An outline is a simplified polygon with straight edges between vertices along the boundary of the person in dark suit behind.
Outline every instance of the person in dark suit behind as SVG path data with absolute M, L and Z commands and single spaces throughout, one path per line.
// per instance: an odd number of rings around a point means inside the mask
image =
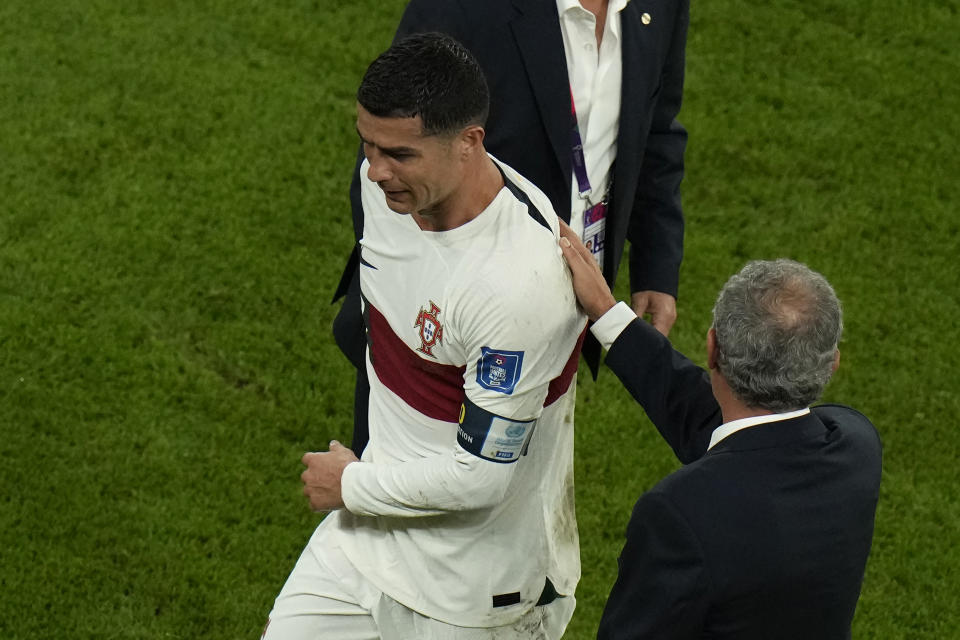
M 606 361 L 685 464 L 638 499 L 628 526 L 617 577 L 601 619 L 598 636 L 601 640 L 714 638 L 731 639 L 826 640 L 848 638 L 872 540 L 881 473 L 881 443 L 869 419 L 848 406 L 825 404 L 811 408 L 839 363 L 838 343 L 842 327 L 840 302 L 825 278 L 802 264 L 788 260 L 750 262 L 723 286 L 713 310 L 713 325 L 707 335 L 708 374 L 672 348 L 667 339 L 636 318 L 626 305 L 616 302 L 584 246 L 567 229 L 560 243 L 572 271 L 578 300 L 594 323 L 592 330 L 609 352 Z
M 627 239 L 630 243 L 629 261 L 632 308 L 666 335 L 675 321 L 684 228 L 680 197 L 686 130 L 676 121 L 682 97 L 690 0 L 410 0 L 395 37 L 435 30 L 455 37 L 474 54 L 486 75 L 492 96 L 485 147 L 545 192 L 558 215 L 588 240 L 608 282 L 614 283 Z M 364 342 L 355 253 L 346 266 L 333 300 L 347 296 L 333 327 L 337 344 L 358 370 L 353 446 L 358 456 L 366 441 L 366 383 L 363 360 Z M 356 173 L 351 191 L 354 229 L 358 241 L 364 232 Z M 589 336 L 582 353 L 595 375 L 599 365 L 600 346 Z

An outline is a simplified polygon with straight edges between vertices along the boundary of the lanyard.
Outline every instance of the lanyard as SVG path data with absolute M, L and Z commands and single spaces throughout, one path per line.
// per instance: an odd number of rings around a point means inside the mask
M 584 199 L 588 199 L 592 191 L 586 169 L 582 140 L 579 128 L 572 89 L 570 86 L 571 122 L 572 120 L 571 139 L 573 155 L 573 170 L 577 180 L 579 196 Z
M 583 241 L 599 266 L 603 267 L 604 261 L 605 227 L 607 208 L 606 195 L 598 204 L 591 204 L 590 197 L 592 190 L 587 173 L 581 135 L 580 134 L 573 94 L 570 86 L 571 116 L 572 121 L 571 132 L 571 139 L 573 155 L 573 170 L 577 178 L 579 197 L 585 201 L 587 206 L 583 213 Z

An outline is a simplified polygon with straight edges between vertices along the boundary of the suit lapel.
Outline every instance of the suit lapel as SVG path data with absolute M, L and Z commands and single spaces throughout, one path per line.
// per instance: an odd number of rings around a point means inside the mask
M 617 157 L 614 180 L 617 191 L 636 182 L 641 160 L 640 138 L 641 134 L 640 128 L 646 119 L 641 116 L 646 110 L 646 97 L 651 94 L 648 70 L 657 66 L 651 63 L 658 58 L 654 46 L 654 40 L 648 30 L 655 27 L 643 25 L 641 19 L 646 3 L 640 0 L 631 0 L 621 12 L 621 49 L 622 57 L 621 106 L 617 147 Z M 629 206 L 633 203 L 621 202 L 618 207 Z M 628 211 L 622 218 L 625 225 L 629 216 Z
M 620 82 L 620 127 L 617 143 L 617 160 L 624 158 L 628 162 L 618 163 L 630 166 L 635 165 L 637 133 L 640 125 L 637 113 L 642 104 L 641 100 L 645 89 L 641 69 L 645 60 L 650 60 L 650 54 L 646 51 L 637 6 L 639 2 L 635 0 L 627 3 L 620 15 L 620 49 L 623 66 L 623 76 Z
M 546 130 L 553 150 L 568 183 L 572 173 L 572 153 L 569 135 L 570 119 L 569 83 L 562 38 L 555 2 L 551 0 L 513 0 L 517 15 L 511 24 L 512 30 Z
M 658 83 L 664 52 L 659 49 L 669 43 L 674 24 L 674 9 L 657 0 L 631 0 L 621 13 L 623 79 L 622 83 L 620 131 L 631 157 L 639 160 L 637 152 L 642 135 L 641 126 L 648 125 L 648 120 L 639 116 L 647 112 L 649 100 Z M 644 25 L 644 15 L 649 17 Z

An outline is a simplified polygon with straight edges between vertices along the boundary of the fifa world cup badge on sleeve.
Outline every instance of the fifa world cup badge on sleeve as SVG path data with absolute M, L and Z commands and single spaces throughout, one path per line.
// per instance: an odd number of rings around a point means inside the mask
M 477 363 L 477 383 L 483 388 L 509 395 L 512 394 L 520 376 L 524 352 L 520 351 L 497 350 L 486 347 L 481 347 L 481 359 Z

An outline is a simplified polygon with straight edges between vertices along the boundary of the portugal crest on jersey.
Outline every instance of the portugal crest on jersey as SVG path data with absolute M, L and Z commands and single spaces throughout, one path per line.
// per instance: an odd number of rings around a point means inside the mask
M 414 326 L 419 328 L 419 337 L 422 345 L 416 350 L 436 359 L 432 352 L 432 348 L 437 344 L 442 342 L 442 337 L 443 329 L 439 320 L 440 308 L 431 300 L 429 303 L 430 307 L 429 311 L 425 310 L 422 306 L 416 320 Z

